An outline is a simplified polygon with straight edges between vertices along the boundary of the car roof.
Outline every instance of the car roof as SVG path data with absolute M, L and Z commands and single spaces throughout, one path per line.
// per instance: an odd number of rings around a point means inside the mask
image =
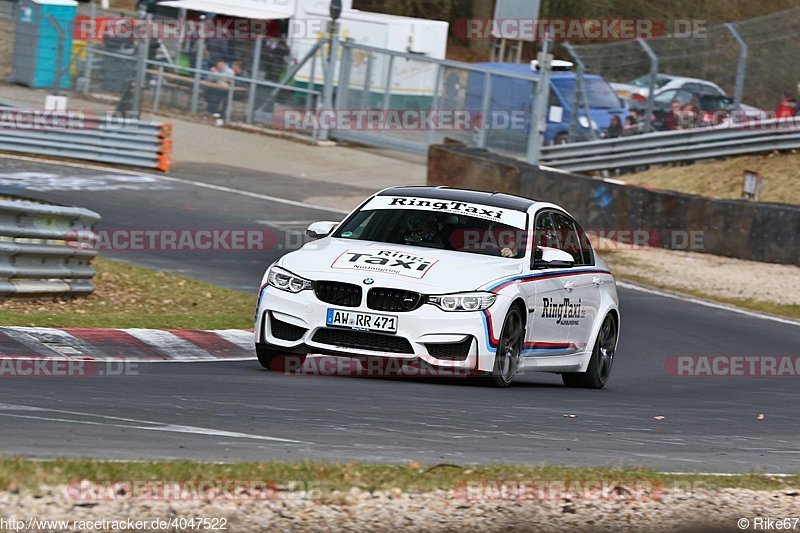
M 696 82 L 717 87 L 719 86 L 717 84 L 708 80 L 697 78 L 681 76 L 677 76 L 666 74 L 659 73 L 658 76 L 661 76 L 667 78 L 671 81 L 680 82 Z
M 538 77 L 540 72 L 532 70 L 529 63 L 484 62 L 473 63 L 473 65 L 489 68 L 494 71 L 511 73 L 519 75 L 526 75 L 534 77 Z M 573 79 L 577 76 L 575 71 L 562 71 L 552 71 L 550 74 L 551 79 Z M 601 76 L 594 74 L 585 74 L 584 79 L 601 79 Z
M 480 191 L 476 190 L 453 188 L 442 186 L 437 187 L 423 186 L 404 186 L 385 189 L 376 195 L 381 196 L 415 197 L 475 203 L 496 207 L 521 211 L 526 211 L 536 202 L 530 199 L 505 193 Z

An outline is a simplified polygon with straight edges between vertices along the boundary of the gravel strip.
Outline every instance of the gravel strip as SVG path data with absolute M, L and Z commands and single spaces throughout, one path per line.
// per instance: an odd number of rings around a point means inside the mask
M 625 488 L 604 497 L 571 497 L 567 495 L 543 499 L 469 501 L 457 492 L 443 491 L 408 495 L 398 489 L 374 493 L 353 489 L 345 494 L 333 493 L 321 498 L 308 499 L 302 492 L 287 493 L 279 498 L 238 501 L 79 501 L 68 495 L 64 487 L 41 487 L 38 491 L 0 492 L 0 517 L 76 520 L 143 520 L 200 517 L 228 518 L 227 531 L 258 532 L 268 530 L 311 531 L 347 531 L 457 531 L 465 528 L 482 531 L 670 531 L 696 530 L 737 531 L 737 520 L 744 517 L 753 522 L 754 517 L 784 518 L 800 515 L 800 492 L 792 489 L 772 492 L 740 489 L 681 491 L 666 491 L 652 497 L 633 497 Z
M 772 264 L 705 254 L 655 248 L 627 249 L 605 239 L 595 239 L 594 244 L 599 254 L 607 259 L 614 274 L 620 277 L 638 276 L 674 290 L 691 290 L 726 298 L 767 302 L 784 305 L 800 305 L 800 266 Z M 612 254 L 604 254 L 604 250 L 613 250 Z

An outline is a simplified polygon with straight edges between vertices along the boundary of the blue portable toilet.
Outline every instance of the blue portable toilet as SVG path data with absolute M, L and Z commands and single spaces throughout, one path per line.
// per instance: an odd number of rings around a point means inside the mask
M 56 72 L 60 66 L 60 88 L 70 88 L 70 63 L 77 4 L 76 0 L 20 0 L 17 5 L 16 22 L 16 30 L 12 69 L 9 81 L 33 87 L 54 87 L 56 80 Z M 61 59 L 59 63 L 59 48 L 61 52 Z

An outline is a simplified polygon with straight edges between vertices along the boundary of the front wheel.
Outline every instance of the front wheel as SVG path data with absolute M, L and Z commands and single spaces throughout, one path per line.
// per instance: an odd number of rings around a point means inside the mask
M 280 352 L 256 345 L 256 354 L 259 362 L 265 369 L 273 371 L 280 372 L 291 370 L 297 371 L 301 368 L 306 358 L 306 355 L 285 355 Z
M 562 373 L 562 380 L 565 386 L 577 388 L 603 389 L 610 375 L 617 343 L 618 326 L 615 318 L 610 314 L 605 317 L 599 332 L 593 351 L 591 359 L 586 371 L 582 373 Z
M 483 378 L 484 384 L 495 387 L 505 387 L 509 386 L 519 366 L 524 335 L 524 324 L 519 309 L 515 307 L 509 311 L 505 321 L 495 357 L 493 371 Z

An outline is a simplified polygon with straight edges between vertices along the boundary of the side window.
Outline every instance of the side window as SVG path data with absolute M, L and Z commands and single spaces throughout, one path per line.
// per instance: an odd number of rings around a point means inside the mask
M 534 260 L 541 257 L 541 252 L 540 247 L 557 247 L 558 241 L 557 236 L 550 212 L 546 211 L 537 214 L 535 222 L 534 230 L 533 253 L 531 257 L 531 269 L 534 265 Z
M 676 98 L 683 104 L 691 103 L 693 97 L 692 93 L 686 90 L 680 89 L 682 90 L 677 91 Z
M 550 92 L 549 90 L 549 98 L 548 105 L 551 106 L 556 106 L 561 107 L 562 105 L 561 101 L 559 97 L 555 92 L 556 91 L 551 90 Z
M 567 252 L 572 256 L 576 265 L 584 264 L 580 239 L 574 223 L 570 218 L 561 213 L 556 212 L 552 212 L 551 216 L 553 220 L 554 228 L 560 242 L 558 248 Z
M 675 90 L 669 90 L 658 94 L 654 97 L 654 101 L 659 103 L 670 104 L 672 100 L 676 97 L 677 91 Z
M 694 82 L 690 82 L 683 85 L 682 88 L 696 93 L 704 94 L 717 95 L 721 95 L 720 91 L 715 87 L 711 85 L 703 83 Z

